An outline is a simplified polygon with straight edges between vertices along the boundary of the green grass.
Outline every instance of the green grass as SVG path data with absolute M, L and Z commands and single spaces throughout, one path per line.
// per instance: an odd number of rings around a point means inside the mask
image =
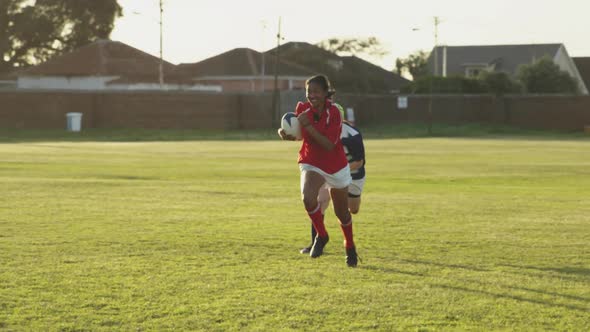
M 84 129 L 80 132 L 69 132 L 62 130 L 51 129 L 25 130 L 5 128 L 0 128 L 0 143 L 37 142 L 115 142 L 119 141 L 130 142 L 186 141 L 202 140 L 206 141 L 217 140 L 275 140 L 277 136 L 276 129 L 236 130 L 204 130 L 136 129 Z M 590 138 L 590 135 L 580 131 L 569 132 L 544 130 L 525 129 L 508 126 L 473 123 L 460 125 L 436 124 L 432 126 L 430 135 L 426 124 L 408 123 L 410 124 L 361 126 L 364 138 L 416 138 L 439 137 L 484 137 L 491 138 L 512 136 L 513 137 L 525 137 L 531 139 L 577 139 Z
M 0 330 L 129 331 L 197 330 L 210 331 L 243 330 L 277 331 L 392 330 L 414 331 L 457 330 L 545 330 L 588 331 L 590 322 L 590 140 L 575 135 L 557 139 L 545 135 L 520 137 L 489 135 L 479 138 L 438 138 L 370 139 L 366 141 L 368 178 L 360 214 L 355 217 L 356 242 L 363 261 L 357 269 L 346 268 L 340 234 L 333 212 L 327 214 L 327 226 L 332 238 L 323 257 L 313 260 L 298 253 L 298 249 L 309 242 L 309 224 L 299 198 L 299 175 L 296 163 L 297 143 L 259 140 L 194 141 L 90 142 L 71 142 L 61 136 L 37 139 L 31 133 L 29 138 L 5 139 L 0 148 Z

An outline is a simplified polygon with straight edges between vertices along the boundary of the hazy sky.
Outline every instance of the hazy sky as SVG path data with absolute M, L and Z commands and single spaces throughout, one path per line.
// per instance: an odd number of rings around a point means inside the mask
M 563 43 L 571 56 L 590 56 L 590 0 L 409 0 L 403 1 L 389 0 L 304 0 L 296 1 L 274 0 L 164 0 L 164 58 L 173 63 L 196 62 L 237 47 L 246 47 L 261 51 L 270 49 L 276 45 L 278 18 L 282 17 L 283 42 L 302 41 L 313 43 L 332 37 L 346 38 L 376 36 L 390 53 L 381 59 L 365 58 L 389 70 L 393 69 L 396 57 L 404 57 L 418 50 L 431 50 L 434 43 L 434 31 L 433 16 L 439 16 L 441 20 L 439 27 L 439 44 L 453 45 Z M 117 21 L 111 39 L 120 41 L 157 56 L 159 52 L 159 0 L 119 0 L 125 15 Z

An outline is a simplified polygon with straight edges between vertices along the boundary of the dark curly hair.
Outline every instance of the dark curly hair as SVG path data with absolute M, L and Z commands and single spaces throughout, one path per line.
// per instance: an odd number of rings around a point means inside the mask
M 327 92 L 327 97 L 330 98 L 334 95 L 336 91 L 333 88 L 327 76 L 323 75 L 316 75 L 306 80 L 305 85 L 307 86 L 311 83 L 315 83 L 319 85 L 323 88 L 323 90 Z

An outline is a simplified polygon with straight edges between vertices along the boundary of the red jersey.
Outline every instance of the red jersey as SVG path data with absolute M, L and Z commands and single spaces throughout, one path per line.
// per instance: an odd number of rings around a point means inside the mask
M 348 165 L 348 163 L 341 140 L 342 120 L 340 112 L 329 100 L 326 100 L 326 111 L 322 112 L 313 108 L 309 102 L 303 103 L 299 102 L 294 113 L 298 115 L 309 109 L 311 111 L 307 113 L 311 125 L 321 134 L 329 139 L 336 146 L 330 151 L 326 150 L 317 143 L 303 127 L 302 130 L 303 143 L 299 153 L 298 163 L 305 163 L 316 167 L 329 174 L 333 174 L 339 171 Z

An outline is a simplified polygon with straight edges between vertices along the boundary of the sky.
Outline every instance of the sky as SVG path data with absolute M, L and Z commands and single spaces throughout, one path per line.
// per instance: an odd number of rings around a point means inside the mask
M 434 32 L 434 16 L 439 17 L 438 44 L 451 46 L 468 45 L 564 43 L 570 56 L 590 56 L 590 0 L 408 0 L 404 1 L 392 0 L 302 0 L 296 1 L 274 0 L 163 0 L 163 49 L 164 59 L 175 64 L 197 62 L 238 47 L 245 47 L 263 52 L 276 46 L 279 17 L 281 21 L 282 43 L 297 41 L 315 43 L 330 38 L 356 38 L 377 37 L 388 54 L 380 58 L 361 56 L 367 60 L 391 71 L 394 67 L 396 58 L 404 58 L 419 50 L 430 51 L 435 43 Z M 159 57 L 160 44 L 159 15 L 159 0 L 119 0 L 124 16 L 116 21 L 111 39 L 125 43 Z

